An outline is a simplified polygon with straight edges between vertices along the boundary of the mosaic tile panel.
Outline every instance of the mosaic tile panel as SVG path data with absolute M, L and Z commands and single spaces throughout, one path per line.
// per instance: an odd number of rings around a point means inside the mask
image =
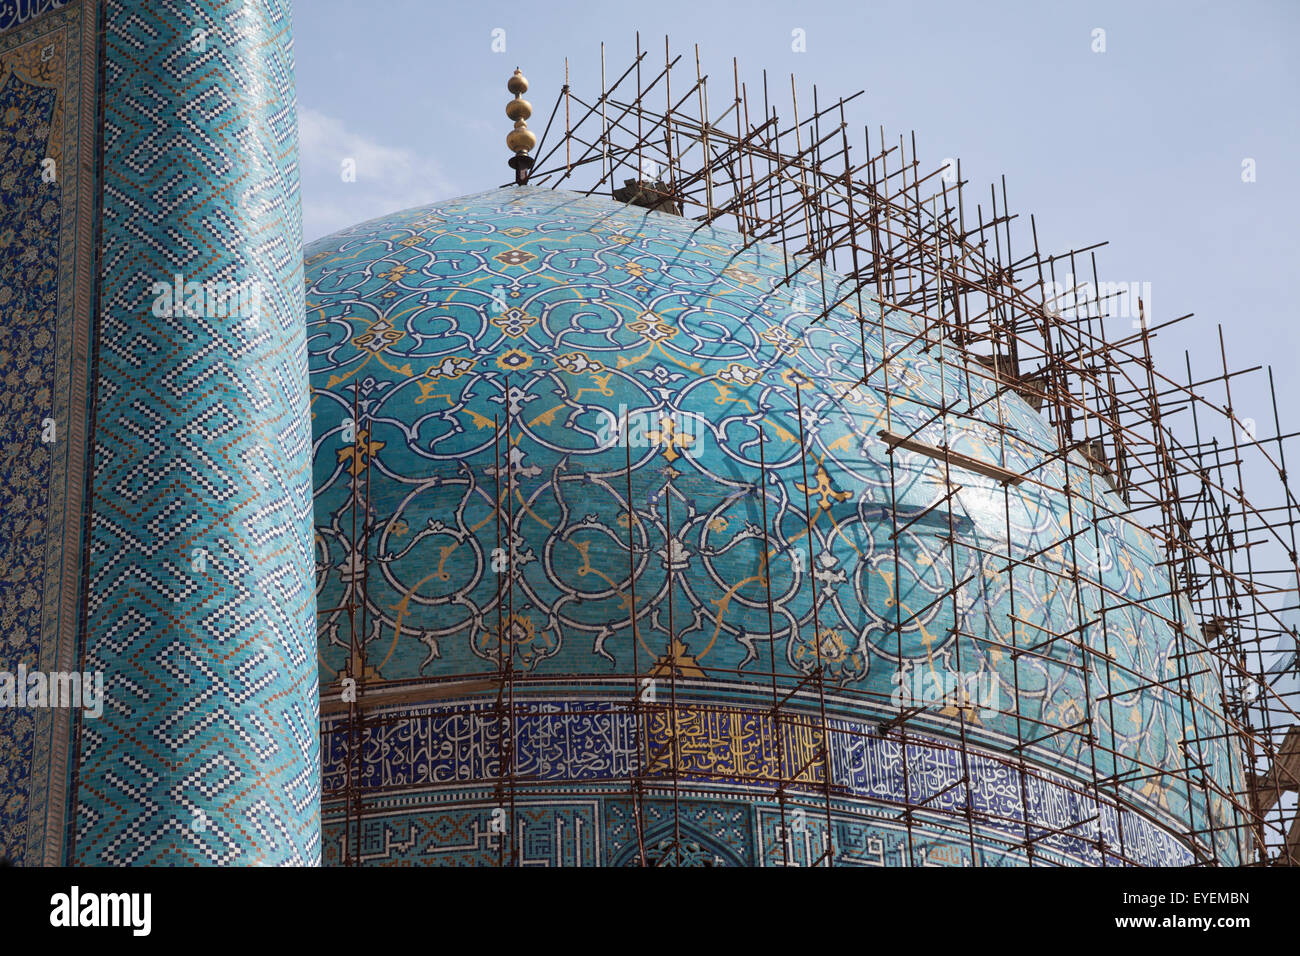
M 90 296 L 92 260 L 95 57 L 95 4 L 87 0 L 69 5 L 0 5 L 0 40 L 0 672 L 67 672 L 74 665 L 78 623 L 89 378 Z M 15 864 L 54 864 L 62 860 L 72 714 L 67 708 L 5 706 L 0 714 L 0 856 Z
M 361 866 L 494 866 L 502 862 L 502 815 L 494 805 L 469 802 L 410 814 L 388 814 L 368 817 L 361 826 L 360 854 Z M 542 803 L 523 801 L 516 806 L 515 821 L 521 866 L 594 866 L 600 858 L 600 837 L 599 804 L 595 801 L 549 801 Z M 344 860 L 344 841 L 349 835 L 342 821 L 326 819 L 322 831 L 325 865 L 340 865 Z
M 905 747 L 897 735 L 883 736 L 871 725 L 836 718 L 828 721 L 831 793 L 839 805 L 896 817 L 903 807 L 919 808 L 931 821 L 917 826 L 924 837 L 952 827 L 969 803 L 985 844 L 994 849 L 1032 837 L 1038 857 L 1056 858 L 1076 864 L 1101 865 L 1097 839 L 1104 840 L 1111 858 L 1143 865 L 1189 865 L 1197 859 L 1176 833 L 1180 821 L 1168 816 L 1162 820 L 1091 799 L 1078 781 L 1036 766 L 1022 774 L 1015 762 L 975 749 L 963 756 L 954 741 L 910 736 Z M 626 790 L 637 767 L 647 787 L 662 789 L 672 780 L 693 793 L 714 791 L 720 804 L 736 799 L 735 791 L 774 794 L 783 767 L 789 798 L 806 802 L 824 798 L 824 765 L 816 760 L 821 726 L 811 738 L 812 716 L 783 722 L 780 738 L 762 724 L 763 712 L 710 707 L 711 721 L 697 720 L 703 708 L 682 704 L 675 720 L 668 708 L 646 711 L 640 727 L 626 702 L 574 700 L 518 703 L 513 730 L 515 781 L 526 790 L 563 794 L 562 784 L 605 784 L 605 790 Z M 323 781 L 327 799 L 342 792 L 350 773 L 369 801 L 385 793 L 438 794 L 443 802 L 455 802 L 475 787 L 493 791 L 503 775 L 500 721 L 491 703 L 376 713 L 365 729 L 359 759 L 350 765 L 345 717 L 323 723 Z M 776 739 L 782 740 L 783 756 L 754 760 Z M 758 856 L 745 849 L 740 861 L 754 863 Z M 677 748 L 672 746 L 669 728 L 676 727 Z M 851 836 L 844 852 L 860 842 Z M 702 764 L 702 753 L 716 758 Z
M 4 0 L 0 5 L 0 33 L 29 23 L 46 14 L 61 8 L 71 0 Z

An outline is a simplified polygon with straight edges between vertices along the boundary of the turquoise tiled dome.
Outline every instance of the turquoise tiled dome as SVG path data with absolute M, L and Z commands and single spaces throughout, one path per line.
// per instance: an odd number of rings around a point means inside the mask
M 369 729 L 360 775 L 375 797 L 365 825 L 365 862 L 475 862 L 495 860 L 494 790 L 502 772 L 495 690 L 423 696 L 414 678 L 496 675 L 502 652 L 513 656 L 517 713 L 512 729 L 524 852 L 556 861 L 618 864 L 633 859 L 633 813 L 644 812 L 649 851 L 664 844 L 672 811 L 666 753 L 675 750 L 680 822 L 693 860 L 716 863 L 780 862 L 784 853 L 774 779 L 802 774 L 786 796 L 817 803 L 829 764 L 837 863 L 1025 862 L 1024 838 L 1062 829 L 1034 842 L 1035 861 L 1101 863 L 1100 837 L 1111 859 L 1185 864 L 1195 857 L 1184 832 L 1209 830 L 1226 812 L 1218 798 L 1177 788 L 1160 770 L 1183 769 L 1193 717 L 1151 680 L 1176 677 L 1177 627 L 1196 628 L 1186 601 L 1173 599 L 1154 544 L 1080 455 L 1058 456 L 1056 426 L 1009 389 L 996 396 L 986 368 L 897 310 L 886 314 L 852 296 L 821 322 L 813 319 L 850 288 L 840 277 L 809 267 L 787 284 L 781 251 L 720 228 L 605 200 L 527 186 L 483 193 L 371 221 L 311 244 L 305 253 L 314 450 L 321 685 L 327 695 L 349 669 L 348 596 L 366 565 L 366 689 L 396 695 Z M 824 665 L 830 759 L 816 761 L 820 722 L 771 724 L 773 666 L 785 691 Z M 340 809 L 328 809 L 347 771 L 338 717 L 324 735 L 326 861 L 341 858 Z M 1031 477 L 1015 486 L 957 467 L 912 450 L 889 450 L 884 429 Z M 907 743 L 879 728 L 903 707 L 962 684 L 979 692 L 973 707 L 931 707 L 907 721 Z M 637 724 L 629 707 L 631 674 L 652 675 L 660 705 L 674 682 L 675 704 Z M 789 853 L 810 863 L 825 845 L 825 813 L 808 811 Z M 353 551 L 353 493 L 371 503 L 368 563 Z M 636 812 L 626 777 L 648 746 L 650 792 Z M 1123 811 L 1084 792 L 1119 775 Z M 1229 784 L 1228 754 L 1205 746 L 1209 775 Z M 899 813 L 910 805 L 924 845 L 909 847 Z M 817 714 L 808 684 L 783 712 Z M 1200 850 L 1231 862 L 1235 849 L 1204 837 Z M 1096 747 L 1069 730 L 1091 717 Z M 1201 697 L 1219 707 L 1211 675 L 1202 675 Z M 1208 710 L 1198 720 L 1202 740 L 1218 731 Z M 1075 567 L 1105 587 L 1070 585 Z M 969 805 L 975 822 L 937 812 Z M 678 642 L 676 682 L 670 680 L 670 641 Z

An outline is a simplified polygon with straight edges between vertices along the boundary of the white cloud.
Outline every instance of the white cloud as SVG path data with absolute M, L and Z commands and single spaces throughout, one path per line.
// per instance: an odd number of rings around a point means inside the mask
M 443 172 L 438 163 L 407 148 L 388 146 L 347 128 L 341 120 L 309 107 L 299 110 L 299 134 L 301 163 L 304 237 L 306 242 L 373 217 L 459 195 L 460 190 Z M 345 181 L 342 175 L 345 159 L 355 163 L 355 181 Z

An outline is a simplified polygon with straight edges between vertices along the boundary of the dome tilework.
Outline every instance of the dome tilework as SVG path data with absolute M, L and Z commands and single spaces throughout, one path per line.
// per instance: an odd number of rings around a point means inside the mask
M 512 730 L 516 763 L 538 779 L 584 781 L 604 796 L 520 803 L 524 839 L 561 819 L 586 836 L 575 861 L 626 863 L 631 839 L 625 777 L 638 732 L 678 752 L 677 777 L 690 783 L 693 854 L 723 862 L 768 862 L 781 837 L 772 821 L 773 781 L 820 742 L 770 725 L 772 665 L 788 687 L 823 663 L 832 757 L 801 778 L 812 793 L 832 773 L 838 846 L 857 862 L 896 862 L 902 837 L 885 805 L 967 802 L 957 741 L 963 733 L 976 754 L 969 799 L 988 813 L 981 832 L 1018 840 L 1034 826 L 1095 820 L 1038 842 L 1039 859 L 1099 863 L 1096 835 L 1138 862 L 1191 862 L 1191 850 L 1168 832 L 1223 820 L 1222 804 L 1168 785 L 1158 769 L 1182 767 L 1194 717 L 1137 674 L 1176 675 L 1177 627 L 1196 628 L 1186 601 L 1172 598 L 1152 537 L 1126 519 L 1113 489 L 1076 453 L 1058 455 L 1056 426 L 1010 389 L 997 393 L 983 366 L 900 311 L 849 295 L 846 280 L 811 263 L 788 282 L 780 250 L 719 228 L 598 198 L 529 187 L 496 190 L 374 220 L 309 245 L 306 254 L 321 684 L 327 689 L 349 670 L 349 593 L 359 602 L 365 566 L 366 686 L 396 687 L 417 678 L 495 674 L 504 652 L 523 682 Z M 492 840 L 467 837 L 452 854 L 437 833 L 488 834 L 502 727 L 487 694 L 404 706 L 392 727 L 371 730 L 361 772 L 366 785 L 438 793 L 433 815 L 385 798 L 365 834 L 376 861 L 484 862 Z M 980 706 L 933 708 L 909 720 L 907 780 L 898 739 L 872 735 L 908 696 L 960 682 L 980 690 Z M 631 723 L 627 675 L 651 675 L 665 694 L 670 641 L 679 642 L 676 711 Z M 914 451 L 885 444 L 883 429 L 1032 477 L 1012 486 Z M 965 862 L 1023 862 L 1016 852 L 936 826 L 933 845 Z M 1095 806 L 1083 787 L 1117 774 L 1140 778 L 1122 794 L 1143 812 Z M 325 726 L 325 794 L 347 774 L 341 724 Z M 1075 725 L 1090 713 L 1099 746 L 1044 727 Z M 372 526 L 364 556 L 352 520 L 368 493 Z M 1211 774 L 1226 785 L 1234 772 L 1225 749 L 1207 750 Z M 341 836 L 326 813 L 325 860 L 337 860 Z M 1078 636 L 1013 659 L 1006 647 L 1035 648 L 1054 633 Z M 810 812 L 804 835 L 812 858 L 824 834 Z M 648 801 L 649 830 L 668 825 L 664 802 Z M 1071 585 L 1074 566 L 1099 576 L 1105 587 Z M 1021 740 L 1032 771 L 1022 779 L 1011 749 Z M 1218 695 L 1205 675 L 1198 694 L 1209 703 Z M 547 756 L 565 734 L 568 760 Z M 559 842 L 532 849 L 563 859 Z M 1230 859 L 1229 840 L 1206 851 Z

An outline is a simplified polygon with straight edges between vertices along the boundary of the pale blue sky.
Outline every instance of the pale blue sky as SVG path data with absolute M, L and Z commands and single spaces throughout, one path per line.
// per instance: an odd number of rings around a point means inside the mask
M 1151 283 L 1151 311 L 1156 322 L 1191 311 L 1196 317 L 1159 335 L 1156 352 L 1168 374 L 1178 376 L 1188 347 L 1199 378 L 1218 366 L 1216 323 L 1224 324 L 1231 365 L 1273 364 L 1284 419 L 1300 427 L 1299 341 L 1293 283 L 1300 252 L 1300 81 L 1300 3 L 1182 3 L 836 2 L 496 3 L 300 0 L 295 4 L 305 232 L 309 240 L 365 218 L 498 185 L 508 179 L 504 81 L 517 64 L 529 77 L 539 133 L 563 80 L 563 58 L 569 55 L 575 89 L 599 88 L 599 42 L 606 41 L 611 70 L 630 64 L 636 29 L 646 45 L 661 49 L 665 31 L 680 53 L 699 43 L 705 71 L 729 76 L 733 55 L 753 88 L 764 68 L 787 84 L 790 71 L 829 99 L 864 88 L 849 121 L 917 135 L 923 165 L 936 168 L 946 156 L 959 157 L 976 196 L 1005 172 L 1013 212 L 1035 213 L 1044 253 L 1110 240 L 1098 254 L 1103 280 Z M 1266 391 L 1243 384 L 1234 394 L 1239 414 L 1272 426 Z M 345 155 L 357 158 L 357 182 L 342 183 L 338 166 Z M 1256 160 L 1257 182 L 1242 183 L 1240 165 L 1246 156 Z M 807 53 L 791 52 L 791 30 L 806 30 Z M 492 53 L 492 29 L 506 28 L 506 53 Z M 1092 52 L 1092 30 L 1106 29 L 1106 53 Z M 1252 498 L 1276 498 L 1275 488 L 1258 488 Z

